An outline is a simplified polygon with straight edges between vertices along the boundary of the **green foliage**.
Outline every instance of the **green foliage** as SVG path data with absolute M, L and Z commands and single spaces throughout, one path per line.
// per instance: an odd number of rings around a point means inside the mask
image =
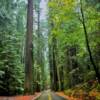
M 97 89 L 100 93 L 100 84 L 97 84 L 96 90 Z
M 96 96 L 96 100 L 100 100 L 100 96 Z
M 0 0 L 0 24 L 1 22 L 0 27 L 0 95 L 11 95 L 22 94 L 23 92 L 24 76 L 24 69 L 23 65 L 21 61 L 22 58 L 21 57 L 22 50 L 21 46 L 23 38 L 22 31 L 16 30 L 16 23 L 18 23 L 16 19 L 17 15 L 17 12 L 15 15 L 15 11 L 21 10 L 22 12 L 23 8 L 22 10 L 20 9 L 14 9 L 17 7 L 14 5 L 18 4 L 18 2 L 14 2 L 11 0 L 8 1 L 4 0 L 2 3 Z M 20 17 L 19 19 L 21 23 L 22 23 L 23 20 Z M 19 25 L 23 26 L 23 24 L 21 24 Z M 21 2 L 20 3 L 21 5 Z M 24 15 L 25 17 L 25 14 Z M 23 30 L 24 32 L 24 29 Z
M 89 56 L 86 47 L 84 32 L 84 30 L 82 24 L 82 17 L 80 11 L 80 5 L 79 1 L 73 0 L 60 0 L 56 1 L 52 0 L 53 1 L 49 1 L 48 5 L 49 9 L 49 24 L 50 28 L 49 40 L 48 40 L 50 45 L 53 45 L 52 40 L 52 38 L 56 38 L 57 42 L 57 50 L 56 54 L 57 54 L 56 62 L 58 62 L 57 64 L 59 72 L 60 74 L 60 70 L 61 66 L 65 66 L 63 70 L 64 76 L 61 75 L 60 77 L 64 77 L 64 88 L 69 87 L 69 88 L 74 86 L 82 82 L 87 81 L 94 79 L 96 77 L 89 59 Z M 92 7 L 97 5 L 97 2 L 90 0 L 92 1 L 85 1 L 83 0 L 83 9 L 85 16 L 85 22 L 88 33 L 91 50 L 93 54 L 94 58 L 98 55 L 95 50 L 99 50 L 97 49 L 96 49 L 98 44 L 99 44 L 100 37 L 98 36 L 96 36 L 100 30 L 99 27 L 98 23 L 100 19 L 100 12 L 94 7 Z M 99 56 L 97 61 L 97 58 L 95 61 L 99 64 L 100 57 Z M 75 49 L 72 48 L 76 48 L 76 52 L 75 53 Z M 73 53 L 74 50 L 74 55 Z M 99 66 L 98 68 L 100 68 Z
M 94 71 L 91 71 L 87 73 L 85 77 L 85 81 L 94 80 L 95 80 L 95 76 L 96 78 L 95 73 Z
M 69 96 L 71 96 L 72 92 L 72 90 L 70 89 L 66 90 L 65 89 L 64 93 Z

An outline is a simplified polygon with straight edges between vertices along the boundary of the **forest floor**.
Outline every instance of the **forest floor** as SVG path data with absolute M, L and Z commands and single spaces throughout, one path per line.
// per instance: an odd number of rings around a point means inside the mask
M 35 100 L 42 94 L 40 93 L 35 93 L 34 95 L 26 96 L 18 96 L 6 97 L 0 97 L 0 100 Z
M 93 81 L 91 82 L 87 82 L 83 84 L 80 84 L 70 89 L 65 90 L 62 92 L 56 92 L 57 95 L 62 96 L 67 99 L 70 100 L 100 100 L 100 85 L 97 81 Z
M 66 94 L 63 92 L 56 92 L 56 94 L 63 97 L 67 100 L 100 100 L 100 93 L 97 94 L 98 98 L 95 97 L 97 96 L 86 96 L 78 95 L 77 97 L 73 96 L 64 95 Z M 94 94 L 96 94 L 95 92 Z M 99 95 L 99 96 L 98 97 L 98 95 Z

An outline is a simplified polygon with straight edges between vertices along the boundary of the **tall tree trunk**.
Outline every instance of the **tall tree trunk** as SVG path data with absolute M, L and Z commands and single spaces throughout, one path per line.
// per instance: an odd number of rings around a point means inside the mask
M 53 35 L 52 40 L 53 49 L 52 53 L 53 61 L 52 59 L 53 63 L 53 67 L 54 79 L 54 90 L 57 91 L 58 89 L 58 77 L 57 70 L 56 57 L 56 44 L 57 42 L 55 37 Z
M 25 56 L 25 93 L 28 94 L 32 94 L 33 90 L 33 81 L 32 72 L 33 58 L 32 60 L 33 57 L 32 52 L 33 48 L 32 44 L 32 40 L 33 26 L 33 0 L 28 0 L 27 16 L 27 26 L 26 41 Z
M 96 74 L 97 79 L 98 77 L 98 81 L 100 84 L 100 74 L 98 69 L 94 61 L 91 50 L 89 44 L 88 35 L 85 23 L 85 20 L 83 8 L 82 0 L 80 0 L 81 9 L 80 7 L 82 18 L 82 23 L 85 35 L 86 43 L 87 48 L 89 55 L 91 63 L 93 66 L 94 70 Z

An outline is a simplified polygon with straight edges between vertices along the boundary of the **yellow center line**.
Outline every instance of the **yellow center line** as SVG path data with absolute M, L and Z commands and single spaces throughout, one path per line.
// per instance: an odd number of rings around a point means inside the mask
M 48 95 L 48 100 L 52 100 L 50 93 Z

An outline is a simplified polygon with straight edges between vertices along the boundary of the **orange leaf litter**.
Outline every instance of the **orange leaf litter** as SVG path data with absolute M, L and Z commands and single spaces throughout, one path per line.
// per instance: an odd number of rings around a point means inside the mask
M 36 95 L 24 96 L 19 96 L 7 97 L 0 97 L 0 100 L 34 100 L 41 94 L 39 93 L 34 94 Z

